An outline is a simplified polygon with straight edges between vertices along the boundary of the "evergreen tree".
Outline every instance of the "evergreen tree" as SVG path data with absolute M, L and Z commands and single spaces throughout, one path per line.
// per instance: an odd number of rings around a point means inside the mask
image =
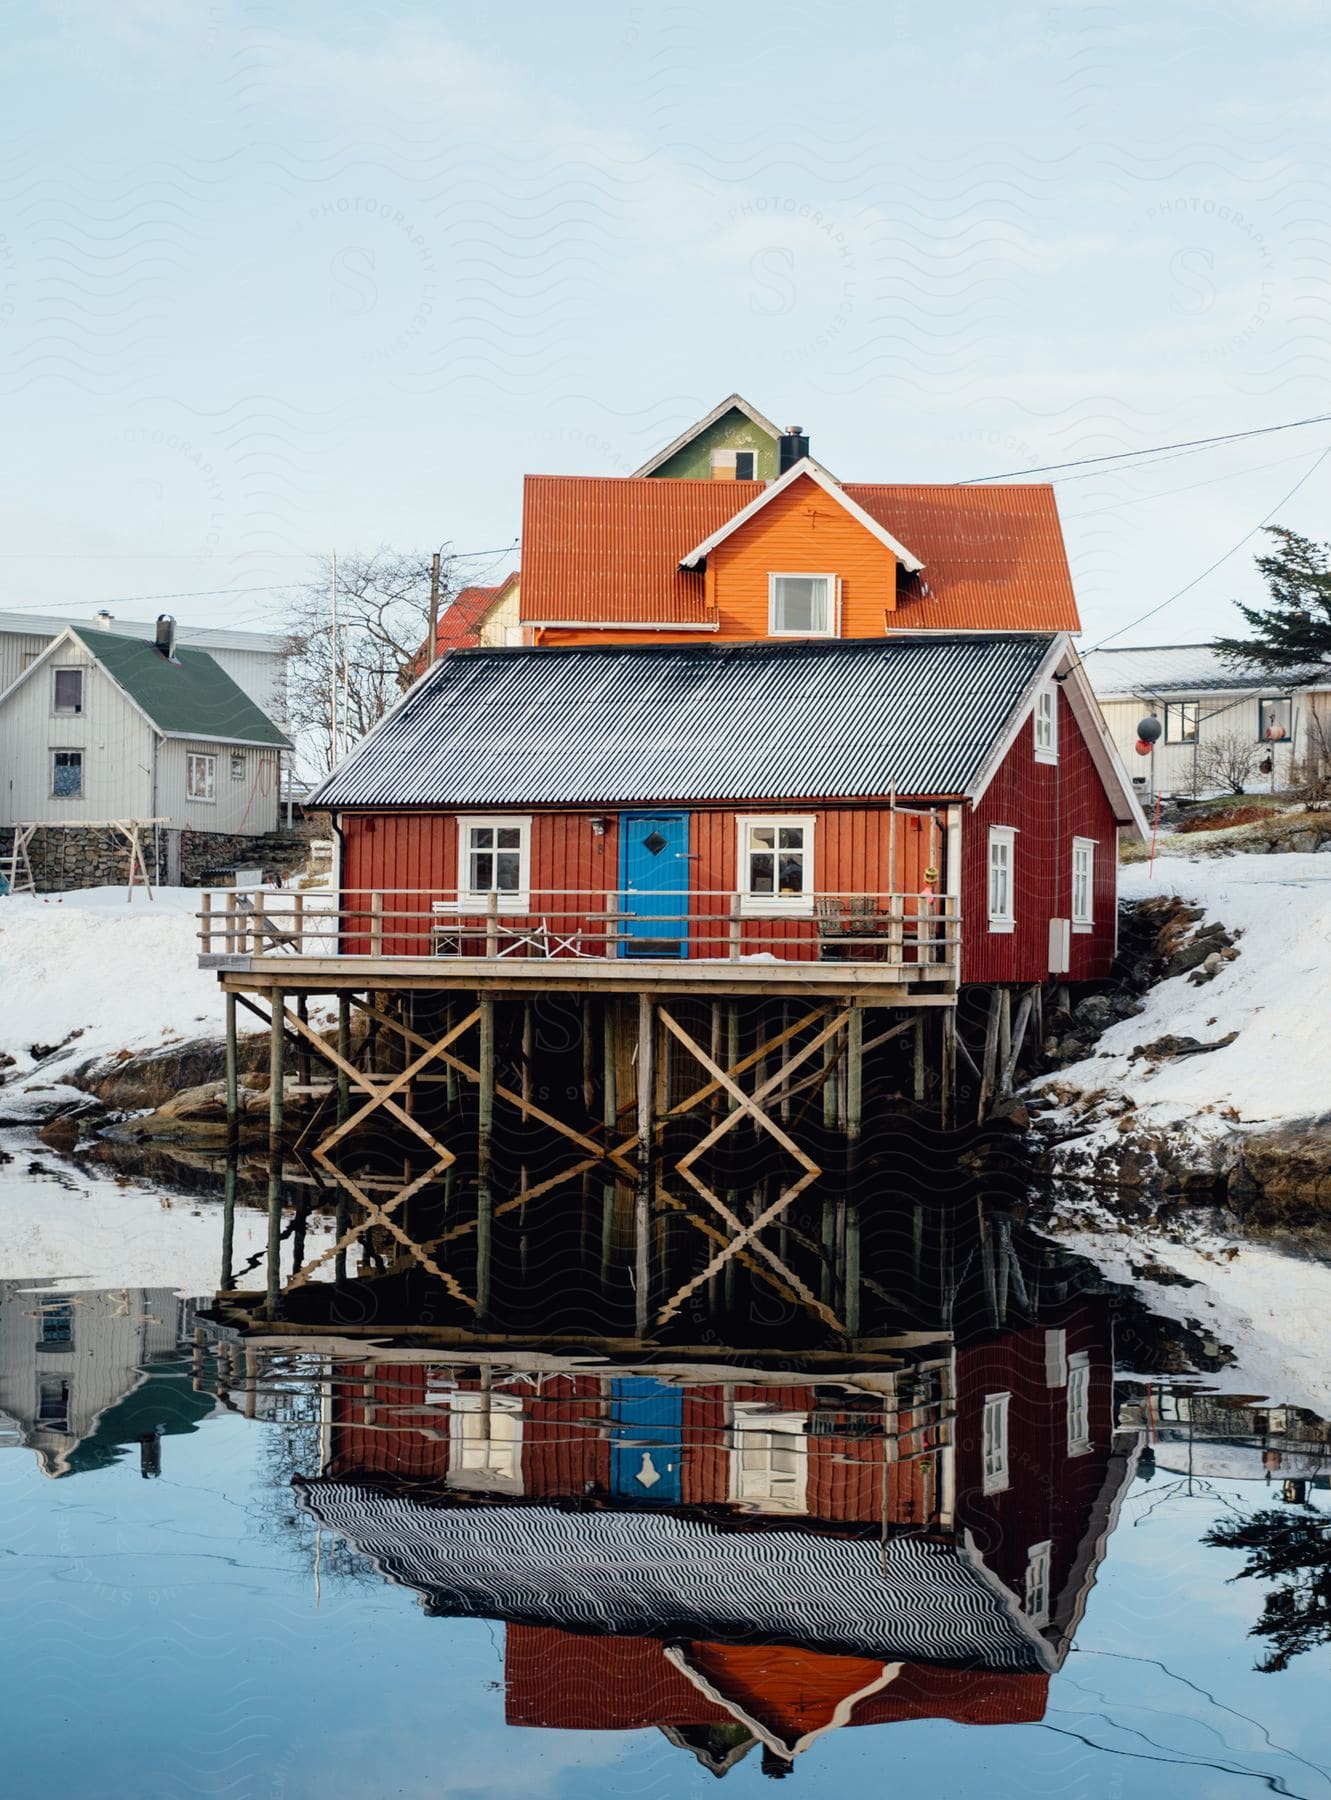
M 1256 1667 L 1265 1673 L 1286 1669 L 1293 1658 L 1331 1640 L 1331 1522 L 1323 1513 L 1287 1512 L 1268 1507 L 1242 1520 L 1220 1522 L 1202 1540 L 1213 1547 L 1246 1550 L 1249 1558 L 1236 1579 L 1254 1577 L 1279 1584 L 1264 1596 L 1262 1615 L 1250 1634 L 1268 1640 L 1272 1648 Z
M 1318 544 L 1282 526 L 1267 528 L 1276 548 L 1255 560 L 1266 581 L 1270 597 L 1269 607 L 1251 607 L 1234 602 L 1253 635 L 1249 638 L 1217 638 L 1214 646 L 1225 656 L 1277 672 L 1331 663 L 1331 546 Z

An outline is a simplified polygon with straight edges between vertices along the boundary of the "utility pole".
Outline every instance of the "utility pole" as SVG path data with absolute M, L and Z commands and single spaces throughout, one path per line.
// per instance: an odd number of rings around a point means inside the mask
M 331 557 L 331 678 L 330 682 L 331 726 L 331 763 L 335 766 L 339 759 L 338 737 L 338 596 L 336 550 Z
M 432 557 L 429 614 L 427 665 L 432 665 L 437 658 L 437 633 L 441 577 L 441 553 L 437 549 Z

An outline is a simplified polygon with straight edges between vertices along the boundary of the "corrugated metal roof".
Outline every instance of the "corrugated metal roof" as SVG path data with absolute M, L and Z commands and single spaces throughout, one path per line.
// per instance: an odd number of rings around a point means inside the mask
M 206 650 L 223 649 L 286 657 L 289 653 L 289 635 L 208 627 L 177 623 L 177 642 Z M 78 621 L 69 617 L 17 611 L 0 611 L 0 634 L 53 638 L 70 626 L 83 630 Z M 113 634 L 152 640 L 156 630 L 155 622 L 113 619 L 108 627 L 97 627 Z
M 1051 638 L 925 635 L 915 638 L 839 642 L 469 651 L 451 656 L 412 689 L 320 788 L 315 800 L 328 806 L 461 808 L 795 798 L 865 798 L 898 793 L 941 796 L 965 793 L 1045 657 Z
M 175 661 L 166 659 L 153 644 L 126 636 L 76 626 L 75 633 L 115 682 L 131 697 L 164 735 L 290 748 L 290 741 L 206 651 L 177 646 Z
M 538 621 L 701 624 L 706 622 L 702 573 L 678 569 L 679 561 L 767 489 L 762 482 L 536 475 L 525 478 L 522 617 Z M 1053 491 L 1047 484 L 960 486 L 845 483 L 844 492 L 924 562 L 924 574 L 902 582 L 897 620 L 902 626 L 948 630 L 1078 631 L 1080 627 Z
M 1228 663 L 1211 644 L 1198 644 L 1094 650 L 1084 654 L 1084 666 L 1097 697 L 1149 697 L 1156 694 L 1248 690 L 1273 694 L 1318 680 L 1331 682 L 1331 670 L 1311 665 L 1301 669 L 1276 673 L 1251 665 Z

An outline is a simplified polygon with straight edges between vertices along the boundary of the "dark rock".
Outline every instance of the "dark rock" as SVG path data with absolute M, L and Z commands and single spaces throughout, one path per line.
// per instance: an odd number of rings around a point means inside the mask
M 15 1058 L 8 1053 L 0 1052 L 0 1069 L 11 1068 L 15 1065 Z
M 1097 1033 L 1102 1032 L 1114 1020 L 1115 1014 L 1113 1003 L 1110 998 L 1104 995 L 1090 995 L 1079 1002 L 1073 1011 L 1077 1021 Z
M 1146 1057 L 1154 1060 L 1175 1059 L 1193 1055 L 1209 1053 L 1226 1047 L 1236 1041 L 1239 1034 L 1236 1030 L 1211 1043 L 1204 1043 L 1194 1037 L 1168 1034 L 1147 1045 L 1137 1046 L 1132 1053 L 1133 1057 Z
M 66 1114 L 50 1120 L 41 1127 L 38 1133 L 39 1139 L 53 1149 L 67 1153 L 77 1149 L 80 1133 L 76 1119 Z
M 106 1106 L 126 1111 L 160 1107 L 182 1092 L 225 1078 L 225 1046 L 222 1040 L 196 1039 L 125 1057 L 100 1059 L 74 1070 L 67 1079 L 84 1090 L 97 1096 Z M 267 1035 L 247 1034 L 238 1041 L 238 1067 L 243 1074 L 267 1065 L 269 1046 Z

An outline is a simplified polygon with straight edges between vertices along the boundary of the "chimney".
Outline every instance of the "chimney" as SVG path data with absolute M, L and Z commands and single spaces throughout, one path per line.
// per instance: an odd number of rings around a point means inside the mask
M 98 610 L 95 616 L 97 626 L 104 630 L 110 629 L 114 621 L 114 617 L 107 609 L 103 608 Z
M 787 427 L 778 440 L 778 476 L 782 476 L 800 460 L 809 456 L 809 437 L 804 434 L 801 426 Z
M 156 623 L 155 638 L 155 647 L 167 660 L 174 661 L 176 646 L 176 622 L 172 616 L 164 614 L 158 616 Z

